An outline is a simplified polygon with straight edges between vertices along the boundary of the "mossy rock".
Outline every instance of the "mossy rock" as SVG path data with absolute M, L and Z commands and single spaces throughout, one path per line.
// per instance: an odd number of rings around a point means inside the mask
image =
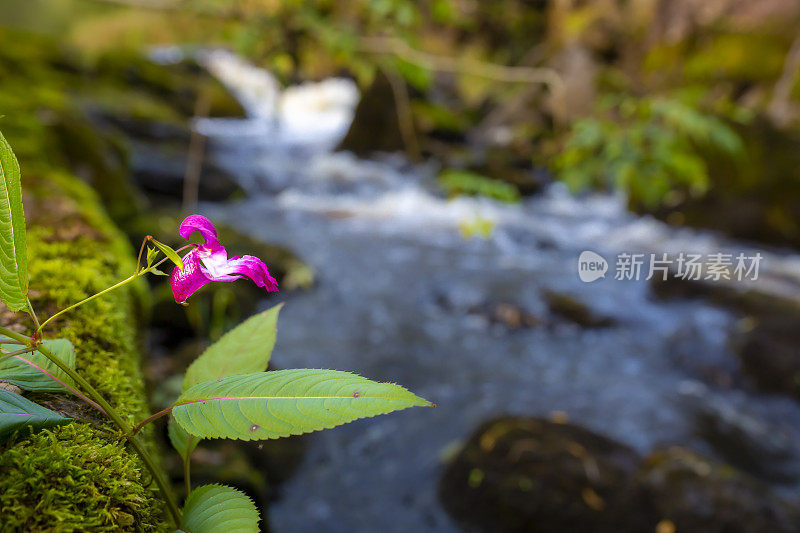
M 548 532 L 577 531 L 651 531 L 653 524 L 644 502 L 632 481 L 639 459 L 635 451 L 619 443 L 575 425 L 558 423 L 536 418 L 509 417 L 487 421 L 475 431 L 459 454 L 446 469 L 440 483 L 440 499 L 450 514 L 463 526 L 470 530 L 487 531 L 525 531 Z
M 159 531 L 165 529 L 162 503 L 143 465 L 112 425 L 70 397 L 56 395 L 32 398 L 74 418 L 73 423 L 0 442 L 0 523 L 3 531 Z M 133 272 L 132 249 L 103 212 L 97 196 L 75 177 L 59 172 L 32 173 L 23 168 L 23 184 L 28 225 L 28 250 L 32 305 L 43 316 L 110 285 Z M 46 328 L 46 336 L 68 338 L 76 348 L 78 371 L 119 410 L 139 419 L 149 413 L 140 365 L 136 312 L 146 301 L 141 283 L 111 293 L 65 315 Z M 32 326 L 26 320 L 9 323 L 10 313 L 0 313 L 2 325 L 22 329 Z M 145 430 L 146 446 L 155 451 L 152 431 Z
M 93 74 L 100 79 L 123 85 L 128 92 L 131 87 L 156 96 L 187 118 L 193 116 L 198 98 L 202 97 L 207 99 L 209 117 L 245 117 L 245 112 L 241 105 L 221 83 L 193 60 L 188 58 L 175 64 L 165 65 L 156 64 L 139 53 L 107 53 L 97 59 L 93 67 Z
M 471 531 L 525 531 L 536 532 L 589 531 L 610 532 L 671 531 L 701 531 L 715 533 L 792 532 L 800 521 L 800 507 L 769 489 L 767 485 L 736 469 L 677 446 L 656 450 L 643 459 L 633 450 L 620 443 L 576 425 L 535 418 L 507 417 L 491 420 L 481 425 L 446 469 L 440 483 L 440 497 L 445 507 L 460 525 Z
M 800 507 L 779 497 L 764 484 L 751 477 L 723 464 L 717 463 L 684 448 L 671 447 L 651 453 L 645 460 L 637 478 L 649 495 L 660 523 L 670 523 L 674 531 L 701 531 L 709 533 L 788 533 L 795 532 L 800 521 Z

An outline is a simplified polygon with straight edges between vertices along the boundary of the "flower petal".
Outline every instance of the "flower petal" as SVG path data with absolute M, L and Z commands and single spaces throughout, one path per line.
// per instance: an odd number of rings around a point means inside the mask
M 207 218 L 201 215 L 188 215 L 180 225 L 179 234 L 188 241 L 192 233 L 196 231 L 201 233 L 205 243 L 199 248 L 206 248 L 214 252 L 220 245 L 215 227 Z
M 173 270 L 170 277 L 170 284 L 176 303 L 182 303 L 201 287 L 213 281 L 204 272 L 200 262 L 198 249 L 193 249 L 183 257 L 184 270 L 176 266 Z
M 278 292 L 278 283 L 269 273 L 266 264 L 256 257 L 250 256 L 227 258 L 227 252 L 218 239 L 215 227 L 208 219 L 200 215 L 190 215 L 180 225 L 180 235 L 188 241 L 190 236 L 196 231 L 200 232 L 204 239 L 204 244 L 193 249 L 183 257 L 184 269 L 176 267 L 171 274 L 170 282 L 176 302 L 182 303 L 201 287 L 213 281 L 224 282 L 232 282 L 244 276 L 249 277 L 258 287 L 265 287 L 268 292 Z
M 245 255 L 240 258 L 237 256 L 227 260 L 226 271 L 231 274 L 235 273 L 249 277 L 258 287 L 265 287 L 268 292 L 278 292 L 278 286 L 277 281 L 270 275 L 265 263 L 259 259 L 253 256 Z

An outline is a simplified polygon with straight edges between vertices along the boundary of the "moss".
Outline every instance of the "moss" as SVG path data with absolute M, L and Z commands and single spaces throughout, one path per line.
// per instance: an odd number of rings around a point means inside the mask
M 138 457 L 131 452 L 110 423 L 92 418 L 4 442 L 0 446 L 0 522 L 4 531 L 156 531 L 163 525 L 162 503 Z M 34 307 L 44 315 L 112 284 L 133 271 L 132 250 L 104 213 L 95 194 L 76 178 L 64 173 L 49 172 L 29 175 L 24 182 L 26 208 L 29 224 L 28 236 L 31 295 Z M 47 328 L 47 336 L 67 338 L 74 344 L 78 355 L 78 370 L 123 413 L 139 418 L 148 412 L 137 344 L 135 304 L 142 301 L 143 293 L 140 285 L 114 291 L 66 315 Z M 154 448 L 151 432 L 145 434 L 149 447 Z

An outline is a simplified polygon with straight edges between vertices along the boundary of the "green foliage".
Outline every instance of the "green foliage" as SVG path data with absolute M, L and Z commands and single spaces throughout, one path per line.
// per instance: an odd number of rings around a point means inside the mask
M 14 154 L 4 136 L 0 132 L 0 298 L 12 312 L 27 308 L 28 279 L 25 224 L 23 207 L 19 165 Z
M 179 454 L 185 463 L 199 443 L 201 439 L 198 438 L 187 433 L 179 424 L 175 422 L 174 418 L 170 416 L 168 423 L 168 434 L 170 441 L 174 448 Z
M 520 196 L 519 191 L 514 185 L 501 181 L 488 178 L 466 170 L 448 169 L 441 173 L 437 179 L 440 186 L 450 197 L 463 195 L 474 196 L 483 196 L 504 202 L 511 203 L 519 201 Z
M 718 117 L 700 111 L 695 105 L 677 99 L 659 98 L 608 97 L 602 102 L 598 116 L 580 119 L 573 123 L 563 150 L 553 161 L 553 166 L 560 179 L 574 190 L 596 187 L 622 190 L 628 194 L 632 202 L 651 208 L 658 206 L 670 192 L 687 188 L 690 194 L 701 195 L 708 189 L 709 179 L 704 150 L 718 151 L 730 157 L 736 157 L 743 152 L 742 141 L 733 129 Z
M 188 497 L 183 512 L 183 519 L 180 530 L 189 533 L 258 533 L 259 514 L 252 500 L 243 493 L 233 488 L 220 485 L 206 485 L 194 489 Z
M 280 304 L 248 319 L 229 332 L 203 352 L 188 368 L 183 383 L 184 391 L 200 383 L 214 380 L 229 376 L 258 372 L 266 370 L 276 339 L 278 314 L 284 304 Z
M 65 392 L 65 387 L 40 370 L 44 370 L 69 386 L 74 386 L 73 380 L 63 370 L 37 351 L 30 353 L 13 356 L 0 356 L 0 381 L 8 382 L 25 390 L 37 392 Z M 72 344 L 67 339 L 57 339 L 53 340 L 45 340 L 44 345 L 52 351 L 54 355 L 74 370 L 76 362 L 76 355 Z M 4 338 L 0 335 L 0 348 L 12 351 L 19 346 L 1 344 Z
M 465 221 L 459 224 L 459 229 L 462 235 L 465 239 L 476 237 L 487 239 L 491 237 L 495 225 L 493 221 L 482 217 L 477 217 L 472 220 Z
M 0 389 L 0 437 L 7 436 L 15 431 L 31 426 L 39 428 L 50 427 L 70 421 L 52 411 L 30 401 L 15 393 Z
M 233 376 L 196 385 L 182 394 L 175 403 L 172 413 L 176 420 L 188 433 L 204 438 L 224 438 L 244 440 L 259 440 L 283 437 L 329 428 L 364 417 L 369 417 L 415 406 L 431 406 L 429 402 L 416 396 L 399 385 L 375 382 L 348 372 L 312 369 L 294 369 Z

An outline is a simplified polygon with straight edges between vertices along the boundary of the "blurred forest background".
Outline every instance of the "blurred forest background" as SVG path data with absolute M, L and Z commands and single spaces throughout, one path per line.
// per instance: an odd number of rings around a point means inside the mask
M 196 457 L 197 481 L 223 479 L 247 490 L 269 512 L 274 530 L 475 529 L 490 531 L 795 531 L 800 521 L 800 339 L 798 335 L 800 272 L 800 3 L 792 0 L 238 0 L 5 0 L 0 3 L 0 125 L 29 177 L 72 172 L 95 187 L 109 213 L 136 247 L 147 233 L 178 245 L 177 223 L 198 205 L 219 216 L 226 247 L 265 258 L 290 300 L 279 336 L 276 365 L 332 366 L 402 383 L 441 405 L 435 414 L 404 413 L 388 422 L 369 421 L 327 436 L 245 445 L 215 443 Z M 583 292 L 573 273 L 578 250 L 608 237 L 611 248 L 650 239 L 643 248 L 660 253 L 665 242 L 771 250 L 773 284 L 748 291 L 673 282 Z M 270 72 L 277 87 L 302 87 L 334 77 L 352 81 L 360 93 L 335 148 L 358 159 L 334 156 L 303 174 L 304 148 L 289 147 L 279 159 L 260 160 L 272 138 L 229 142 L 202 129 L 203 119 L 251 120 L 270 87 L 251 67 Z M 164 283 L 156 285 L 150 323 L 152 356 L 147 368 L 155 408 L 167 405 L 186 365 L 207 343 L 264 304 L 259 293 L 237 283 L 200 292 L 185 310 L 174 305 Z M 348 100 L 347 90 L 329 85 L 291 107 L 284 99 L 283 116 L 290 121 L 314 111 L 305 127 Z M 224 49 L 247 61 L 230 78 L 211 72 L 204 51 Z M 391 226 L 359 240 L 336 228 L 367 213 Z M 452 218 L 458 237 L 422 242 Z M 278 211 L 286 206 L 326 219 L 295 219 Z M 421 226 L 397 238 L 398 228 L 417 215 Z M 392 196 L 413 182 L 425 193 Z M 356 442 L 374 424 L 367 451 Z M 621 211 L 593 198 L 624 202 Z M 288 196 L 293 179 L 305 188 Z
M 9 1 L 2 8 L 8 80 L 2 89 L 5 107 L 15 105 L 22 89 L 28 109 L 49 108 L 75 111 L 73 95 L 139 119 L 175 120 L 175 109 L 166 109 L 143 89 L 114 95 L 114 84 L 153 85 L 176 83 L 145 64 L 131 60 L 149 46 L 170 44 L 227 47 L 269 70 L 284 84 L 342 75 L 354 78 L 366 93 L 360 131 L 353 131 L 343 146 L 358 153 L 403 149 L 412 160 L 435 158 L 445 167 L 463 170 L 445 186 L 456 191 L 488 188 L 488 193 L 504 195 L 505 188 L 468 179 L 476 175 L 511 183 L 524 195 L 535 191 L 552 175 L 578 190 L 592 187 L 620 189 L 628 194 L 632 209 L 652 211 L 673 223 L 714 227 L 741 237 L 798 245 L 796 170 L 800 51 L 796 3 L 782 0 L 742 1 L 575 0 L 486 2 L 447 0 L 418 2 L 395 0 L 353 1 L 113 1 Z M 180 110 L 187 114 L 194 109 L 190 88 L 184 88 Z M 89 87 L 79 85 L 71 74 L 90 78 Z M 8 117 L 5 128 L 33 128 L 30 124 L 13 125 Z M 550 171 L 530 174 L 530 168 Z

